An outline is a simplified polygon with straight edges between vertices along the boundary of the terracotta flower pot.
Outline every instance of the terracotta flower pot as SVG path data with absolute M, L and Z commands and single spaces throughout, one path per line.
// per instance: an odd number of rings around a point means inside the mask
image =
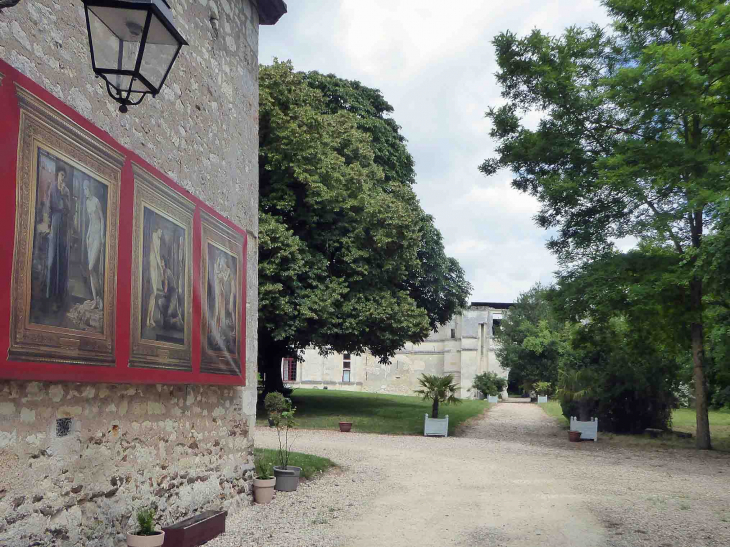
M 255 503 L 260 504 L 266 504 L 270 503 L 274 496 L 274 489 L 276 482 L 276 478 L 266 479 L 262 479 L 254 478 L 253 483 L 253 494 Z
M 127 543 L 128 547 L 158 547 L 162 546 L 164 542 L 165 534 L 163 531 L 158 531 L 154 535 L 144 536 L 128 533 L 127 536 Z
M 579 431 L 569 431 L 569 438 L 570 442 L 580 442 L 581 440 L 581 432 Z
M 352 427 L 352 422 L 339 422 L 339 427 L 341 432 L 350 432 Z

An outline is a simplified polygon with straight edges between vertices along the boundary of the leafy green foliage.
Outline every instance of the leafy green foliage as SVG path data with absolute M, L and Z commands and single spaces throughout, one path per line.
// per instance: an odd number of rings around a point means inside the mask
M 730 44 L 724 31 L 730 22 L 730 5 L 721 0 L 649 0 L 603 0 L 615 23 L 612 34 L 595 25 L 585 29 L 572 27 L 556 38 L 535 30 L 522 39 L 507 31 L 494 39 L 500 71 L 497 76 L 507 103 L 486 113 L 493 123 L 491 135 L 498 140 L 497 157 L 486 160 L 480 168 L 488 176 L 505 167 L 514 171 L 513 187 L 535 196 L 541 203 L 537 224 L 557 231 L 547 246 L 557 254 L 563 267 L 589 261 L 612 252 L 614 240 L 633 235 L 646 246 L 675 253 L 684 267 L 673 269 L 682 304 L 689 307 L 689 338 L 684 351 L 692 350 L 698 416 L 697 447 L 710 449 L 704 346 L 704 273 L 696 268 L 706 234 L 717 230 L 717 209 L 728 198 L 730 103 Z M 528 111 L 539 111 L 543 116 L 535 130 L 523 126 L 522 119 Z M 675 302 L 670 301 L 664 307 L 670 315 Z
M 160 533 L 154 530 L 156 510 L 152 507 L 139 509 L 136 516 L 139 528 L 139 529 L 136 535 L 143 536 L 150 536 Z
M 493 372 L 485 372 L 475 376 L 472 382 L 472 389 L 479 391 L 485 396 L 496 396 L 502 393 L 507 384 L 507 380 Z
M 552 384 L 549 382 L 544 382 L 542 381 L 535 384 L 534 388 L 538 395 L 550 395 L 552 392 Z
M 385 360 L 408 341 L 417 343 L 466 304 L 470 288 L 459 265 L 444 254 L 441 237 L 430 218 L 421 209 L 413 189 L 413 161 L 394 121 L 386 116 L 393 110 L 378 91 L 331 75 L 295 73 L 290 63 L 275 63 L 260 70 L 259 365 L 266 374 L 267 390 L 280 384 L 280 360 L 312 345 L 324 352 L 370 353 Z
M 515 382 L 526 391 L 530 391 L 536 382 L 545 381 L 555 384 L 558 379 L 558 367 L 561 354 L 565 349 L 566 335 L 565 324 L 558 320 L 548 299 L 549 289 L 538 284 L 528 291 L 520 295 L 502 320 L 500 330 L 494 334 L 499 344 L 496 353 L 502 367 L 510 370 L 510 380 Z
M 273 475 L 272 463 L 264 458 L 256 455 L 254 462 L 256 472 L 256 476 L 258 479 L 265 480 L 271 479 Z
M 424 374 L 423 373 L 418 380 L 423 389 L 415 390 L 424 400 L 429 400 L 433 401 L 431 418 L 438 418 L 439 404 L 456 404 L 462 401 L 455 396 L 459 388 L 458 384 L 454 384 L 454 376 L 450 374 L 443 376 Z

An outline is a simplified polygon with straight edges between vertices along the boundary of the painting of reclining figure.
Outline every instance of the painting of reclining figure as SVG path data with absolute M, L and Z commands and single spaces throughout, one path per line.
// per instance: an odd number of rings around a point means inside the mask
M 21 112 L 19 134 L 15 239 L 12 283 L 12 306 L 9 360 L 51 362 L 75 364 L 114 364 L 114 322 L 116 315 L 116 259 L 118 224 L 118 198 L 123 156 L 69 120 L 22 88 L 16 87 Z
M 141 167 L 133 164 L 135 183 L 132 295 L 132 349 L 130 360 L 132 366 L 173 369 L 191 371 L 192 273 L 192 233 L 194 204 Z

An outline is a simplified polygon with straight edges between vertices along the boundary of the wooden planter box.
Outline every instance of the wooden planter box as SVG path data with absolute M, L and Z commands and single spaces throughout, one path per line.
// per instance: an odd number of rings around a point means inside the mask
M 490 403 L 498 403 L 499 401 L 499 396 L 494 396 L 488 395 L 487 398 L 487 402 Z
M 168 527 L 162 527 L 165 534 L 165 541 L 162 547 L 197 547 L 213 539 L 225 531 L 225 520 L 227 515 L 227 511 L 206 511 Z
M 570 421 L 570 431 L 579 431 L 581 434 L 581 440 L 590 440 L 597 441 L 598 427 L 598 419 L 594 417 L 589 421 L 578 421 L 576 417 L 571 416 Z
M 448 414 L 444 419 L 436 418 L 429 418 L 428 414 L 425 414 L 424 436 L 439 436 L 448 437 Z
M 537 402 L 538 404 L 543 403 L 547 403 L 548 401 L 548 396 L 546 395 L 538 395 L 537 398 Z

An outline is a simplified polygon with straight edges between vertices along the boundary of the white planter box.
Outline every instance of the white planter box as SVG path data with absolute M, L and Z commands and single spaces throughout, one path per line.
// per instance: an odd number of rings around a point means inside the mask
M 444 418 L 429 418 L 428 414 L 425 414 L 424 436 L 439 436 L 448 437 L 448 415 Z
M 499 398 L 498 396 L 494 396 L 488 395 L 487 398 L 488 403 L 497 403 L 499 402 Z
M 546 395 L 543 396 L 539 395 L 537 397 L 537 402 L 538 404 L 543 403 L 547 403 L 548 401 L 548 396 Z
M 590 440 L 597 441 L 598 427 L 598 421 L 595 417 L 590 420 L 592 421 L 578 421 L 576 417 L 571 416 L 570 421 L 570 430 L 575 431 L 581 431 L 581 440 Z

